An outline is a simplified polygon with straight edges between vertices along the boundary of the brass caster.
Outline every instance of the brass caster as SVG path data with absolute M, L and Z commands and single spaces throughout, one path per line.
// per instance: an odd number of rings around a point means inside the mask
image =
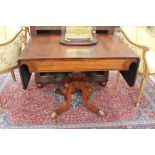
M 103 116 L 104 114 L 103 109 L 99 110 L 98 114 L 100 115 L 98 116 Z
M 51 114 L 51 118 L 54 120 L 56 120 L 57 116 L 57 114 L 58 113 L 54 112 Z

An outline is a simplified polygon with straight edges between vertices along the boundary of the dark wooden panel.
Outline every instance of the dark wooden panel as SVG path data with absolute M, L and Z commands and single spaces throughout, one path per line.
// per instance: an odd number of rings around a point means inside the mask
M 50 30 L 59 30 L 60 31 L 61 30 L 61 26 L 30 26 L 31 36 L 36 36 L 37 35 L 37 31 L 43 30 L 41 31 Z M 114 32 L 115 26 L 96 26 L 96 30 L 98 31 L 99 30 L 107 30 L 109 34 L 114 34 Z

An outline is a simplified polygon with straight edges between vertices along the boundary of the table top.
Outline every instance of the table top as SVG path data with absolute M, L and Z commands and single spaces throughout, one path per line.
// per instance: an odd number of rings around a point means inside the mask
M 125 43 L 121 42 L 119 38 L 115 36 L 111 35 L 107 35 L 99 34 L 96 35 L 97 41 L 98 41 L 96 45 L 84 46 L 75 46 L 63 45 L 59 43 L 60 37 L 60 35 L 57 35 L 53 34 L 51 35 L 44 35 L 33 37 L 31 37 L 20 56 L 19 55 L 19 60 L 23 60 L 48 59 L 86 59 L 84 58 L 91 59 L 96 59 L 94 58 L 101 59 L 105 59 L 110 58 L 108 59 L 115 58 L 113 59 L 121 58 L 125 59 L 126 58 L 136 58 L 138 57 Z
M 75 46 L 63 45 L 59 43 L 60 35 L 56 35 L 52 34 L 53 35 L 43 35 L 30 38 L 23 51 L 20 55 L 18 61 L 19 69 L 24 89 L 26 89 L 28 85 L 32 72 L 73 72 L 78 71 L 82 72 L 93 71 L 118 70 L 119 70 L 129 86 L 133 86 L 135 82 L 137 70 L 139 62 L 138 56 L 124 43 L 117 37 L 112 35 L 97 34 L 96 38 L 98 42 L 96 45 L 84 46 Z

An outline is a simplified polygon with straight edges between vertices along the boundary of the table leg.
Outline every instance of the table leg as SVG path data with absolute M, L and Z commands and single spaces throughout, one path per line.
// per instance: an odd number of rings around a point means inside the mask
M 99 115 L 102 116 L 104 115 L 104 113 L 102 109 L 100 109 L 89 101 L 89 97 L 91 92 L 89 88 L 88 89 L 84 83 L 81 83 L 82 87 L 81 89 L 83 92 L 82 96 L 83 100 L 83 103 L 86 108 L 90 111 Z
M 59 115 L 65 111 L 66 111 L 69 106 L 71 103 L 71 97 L 73 88 L 72 90 L 72 84 L 70 84 L 63 90 L 57 90 L 54 92 L 64 96 L 65 100 L 63 104 L 51 114 L 51 118 L 54 119 L 56 119 L 58 115 Z
M 65 98 L 65 100 L 63 104 L 51 114 L 51 118 L 56 120 L 57 116 L 66 111 L 71 103 L 71 99 L 72 91 L 76 88 L 81 89 L 83 93 L 82 96 L 83 101 L 84 105 L 88 110 L 101 116 L 105 115 L 104 114 L 103 110 L 101 110 L 97 107 L 95 105 L 91 104 L 89 100 L 89 96 L 91 92 L 91 88 L 90 90 L 87 85 L 83 82 L 79 81 L 74 81 L 66 85 L 65 89 L 63 90 L 56 90 L 55 94 L 56 93 L 63 95 Z

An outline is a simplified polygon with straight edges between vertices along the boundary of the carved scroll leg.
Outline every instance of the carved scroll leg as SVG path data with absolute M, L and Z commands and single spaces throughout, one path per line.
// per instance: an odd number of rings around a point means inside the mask
M 115 85 L 115 89 L 117 92 L 118 88 L 120 81 L 121 74 L 122 73 L 118 72 L 116 81 Z
M 83 92 L 82 96 L 84 105 L 88 110 L 101 116 L 105 115 L 104 114 L 103 110 L 101 108 L 101 110 L 96 106 L 91 103 L 90 103 L 89 99 L 90 91 L 88 91 L 89 89 L 85 87 L 87 86 L 83 86 Z
M 141 81 L 140 90 L 139 88 L 138 98 L 136 103 L 136 107 L 138 107 L 140 103 L 140 101 L 144 88 L 146 80 L 146 78 L 143 78 Z
M 101 116 L 105 115 L 104 114 L 103 109 L 100 109 L 98 108 L 94 105 L 90 103 L 91 102 L 87 100 L 83 102 L 85 103 L 84 104 L 87 109 L 92 112 Z
M 11 74 L 13 81 L 16 81 L 16 78 L 13 70 L 12 69 Z
M 66 111 L 69 106 L 71 102 L 71 97 L 73 88 L 72 87 L 72 83 L 70 86 L 61 92 L 62 91 L 56 92 L 62 95 L 64 95 L 65 99 L 64 103 L 57 109 L 51 114 L 51 118 L 54 119 L 56 119 L 58 115 L 59 115 L 65 111 Z

